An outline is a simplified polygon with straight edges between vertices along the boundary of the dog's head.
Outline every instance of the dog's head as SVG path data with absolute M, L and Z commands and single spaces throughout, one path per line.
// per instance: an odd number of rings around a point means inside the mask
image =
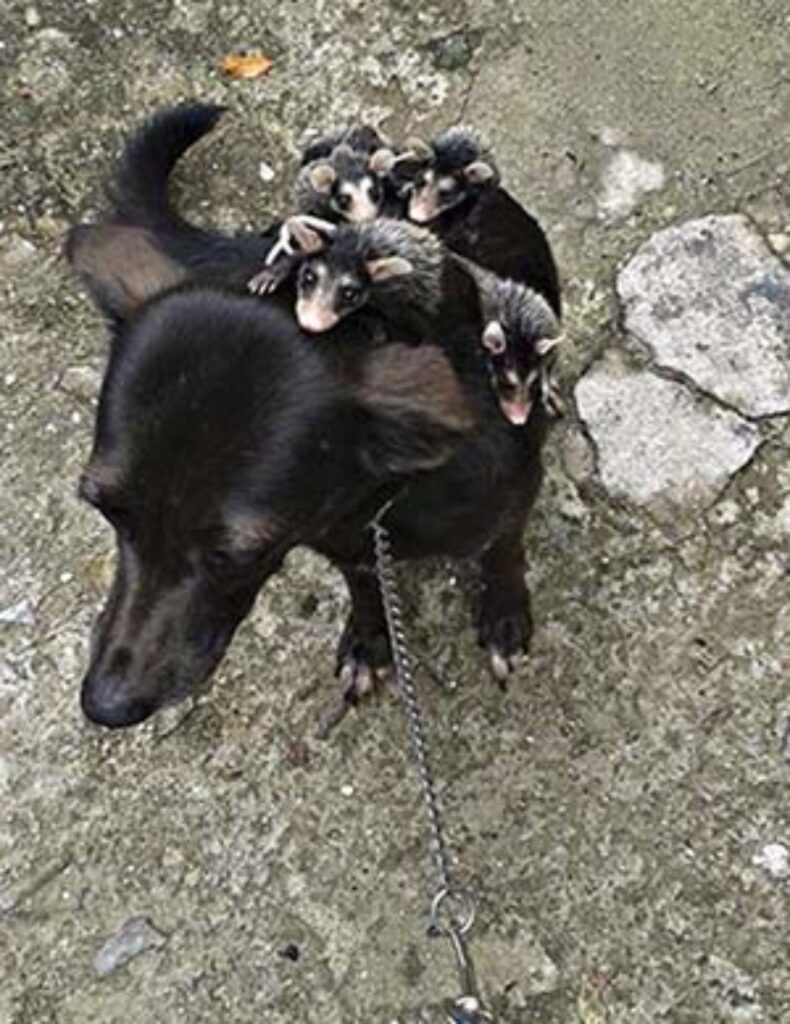
M 82 687 L 82 705 L 89 719 L 108 726 L 134 725 L 162 706 L 197 691 L 214 670 L 264 582 L 279 568 L 286 553 L 297 545 L 321 545 L 322 539 L 371 511 L 401 482 L 444 463 L 473 424 L 456 377 L 438 349 L 394 345 L 361 354 L 353 383 L 342 379 L 288 317 L 253 299 L 188 286 L 147 303 L 125 322 L 115 342 L 100 401 L 94 448 L 80 484 L 80 492 L 114 527 L 118 554 L 115 581 L 96 627 L 91 663 Z

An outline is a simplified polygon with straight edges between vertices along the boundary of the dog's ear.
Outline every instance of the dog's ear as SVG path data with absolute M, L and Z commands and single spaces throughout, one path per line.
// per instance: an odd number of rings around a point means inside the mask
M 157 246 L 154 237 L 143 228 L 111 224 L 102 224 L 93 226 L 81 225 L 70 230 L 63 245 L 65 258 L 88 289 L 94 302 L 102 313 L 114 320 L 124 322 L 135 309 L 156 295 L 182 282 L 187 275 L 185 270 L 162 253 Z
M 366 467 L 377 475 L 389 476 L 407 474 L 436 468 L 448 460 L 466 433 L 472 429 L 474 420 L 456 373 L 440 349 L 427 345 L 415 347 L 398 344 L 391 344 L 374 351 L 366 363 L 361 380 L 357 386 L 357 396 L 366 412 L 366 420 L 362 443 L 362 458 Z

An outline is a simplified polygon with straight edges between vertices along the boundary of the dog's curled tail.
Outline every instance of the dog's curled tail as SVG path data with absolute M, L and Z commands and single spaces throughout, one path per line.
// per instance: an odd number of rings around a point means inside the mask
M 125 146 L 114 174 L 106 189 L 112 210 L 112 220 L 154 230 L 174 230 L 180 233 L 200 230 L 183 220 L 171 205 L 168 184 L 173 167 L 183 154 L 200 139 L 214 128 L 226 108 L 219 105 L 191 102 L 167 109 L 153 116 L 136 132 Z

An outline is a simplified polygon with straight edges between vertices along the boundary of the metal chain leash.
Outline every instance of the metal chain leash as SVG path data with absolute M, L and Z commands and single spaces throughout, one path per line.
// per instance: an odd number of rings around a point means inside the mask
M 377 577 L 391 646 L 398 693 L 406 721 L 410 751 L 416 767 L 428 819 L 437 884 L 431 907 L 429 934 L 445 936 L 450 940 L 462 990 L 459 998 L 446 1000 L 444 1004 L 448 1024 L 493 1024 L 494 1018 L 483 1008 L 473 963 L 465 939 L 474 922 L 475 910 L 469 894 L 452 886 L 443 819 L 427 748 L 423 719 L 414 682 L 415 661 L 409 649 L 403 624 L 403 614 L 389 535 L 381 520 L 390 506 L 389 502 L 378 514 L 372 524 Z M 441 923 L 444 910 L 446 923 Z

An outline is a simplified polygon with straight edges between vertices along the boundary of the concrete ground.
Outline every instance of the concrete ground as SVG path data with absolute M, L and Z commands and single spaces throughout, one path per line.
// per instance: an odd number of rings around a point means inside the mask
M 545 222 L 563 270 L 568 308 L 563 378 L 570 411 L 549 442 L 550 476 L 528 535 L 538 628 L 532 655 L 504 696 L 486 677 L 467 614 L 473 577 L 461 566 L 404 570 L 415 643 L 452 685 L 425 681 L 424 699 L 458 872 L 481 896 L 474 946 L 491 1002 L 502 1021 L 550 1024 L 786 1024 L 790 1019 L 788 940 L 790 722 L 790 471 L 790 287 L 782 255 L 790 249 L 790 14 L 785 0 L 554 0 L 251 2 L 201 0 L 7 0 L 0 11 L 0 217 L 0 519 L 0 1023 L 5 1024 L 245 1024 L 438 1022 L 435 1002 L 456 987 L 446 949 L 422 937 L 428 862 L 416 784 L 404 761 L 403 723 L 392 699 L 379 696 L 321 743 L 312 735 L 316 715 L 332 694 L 331 656 L 346 604 L 340 578 L 315 556 L 297 552 L 240 633 L 211 693 L 197 704 L 126 735 L 100 735 L 82 722 L 76 699 L 92 620 L 106 586 L 111 556 L 110 533 L 73 495 L 86 453 L 105 348 L 100 322 L 57 258 L 62 230 L 99 208 L 101 179 L 126 132 L 157 106 L 193 96 L 229 104 L 227 123 L 182 168 L 183 205 L 195 217 L 230 228 L 260 225 L 287 206 L 295 149 L 309 130 L 367 115 L 400 134 L 467 120 L 488 131 L 509 188 Z M 260 45 L 275 61 L 268 77 L 228 83 L 216 71 L 222 53 Z

